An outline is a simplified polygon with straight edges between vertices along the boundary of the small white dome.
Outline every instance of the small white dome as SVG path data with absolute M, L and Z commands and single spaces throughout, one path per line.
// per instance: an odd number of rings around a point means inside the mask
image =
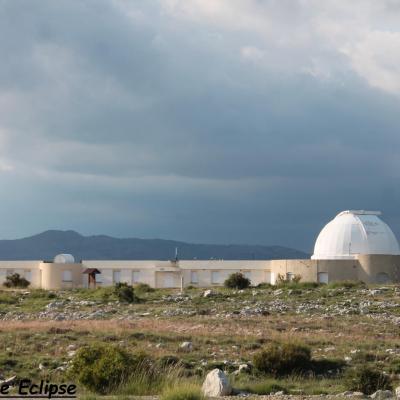
M 348 210 L 340 213 L 322 229 L 316 241 L 313 254 L 312 259 L 355 259 L 360 254 L 400 255 L 400 250 L 398 242 L 390 227 L 377 216 L 382 214 L 378 211 Z
M 74 257 L 70 254 L 58 254 L 54 259 L 54 263 L 64 264 L 75 263 L 75 261 Z

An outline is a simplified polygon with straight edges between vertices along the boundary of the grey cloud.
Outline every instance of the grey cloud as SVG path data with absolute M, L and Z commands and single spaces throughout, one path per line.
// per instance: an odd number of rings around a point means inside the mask
M 202 15 L 189 0 L 185 3 L 194 15 L 166 7 L 164 2 L 80 1 L 35 1 L 3 0 L 0 4 L 0 52 L 5 56 L 0 66 L 0 171 L 0 183 L 8 188 L 0 215 L 6 224 L 1 236 L 18 236 L 48 228 L 70 228 L 90 233 L 172 238 L 212 242 L 239 242 L 289 245 L 310 251 L 314 237 L 325 221 L 344 208 L 376 208 L 385 210 L 395 230 L 400 233 L 400 215 L 396 208 L 400 195 L 395 189 L 399 179 L 396 149 L 399 145 L 399 100 L 397 96 L 371 87 L 352 67 L 346 56 L 337 49 L 324 35 L 317 36 L 315 14 L 301 2 L 248 2 L 248 18 L 235 24 L 221 16 Z M 272 23 L 264 30 L 263 19 Z M 12 165 L 13 169 L 1 168 L 2 164 Z

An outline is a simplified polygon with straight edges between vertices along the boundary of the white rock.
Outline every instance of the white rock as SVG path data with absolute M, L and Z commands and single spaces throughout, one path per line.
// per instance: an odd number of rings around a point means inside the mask
M 400 400 L 400 386 L 398 386 L 397 388 L 396 386 L 395 392 L 396 398 Z
M 353 392 L 352 397 L 355 398 L 361 399 L 366 397 L 364 393 L 356 391 L 357 392 Z
M 210 290 L 206 290 L 203 294 L 203 297 L 210 297 L 214 294 L 212 290 L 208 289 Z
M 381 400 L 390 399 L 394 397 L 393 394 L 390 390 L 378 390 L 370 396 L 373 399 L 377 400 Z
M 15 383 L 17 376 L 12 376 L 12 377 L 5 379 L 4 382 L 5 383 L 9 385 L 13 385 L 11 384 Z
M 246 373 L 250 371 L 250 368 L 248 364 L 240 364 L 238 370 L 239 373 Z
M 226 396 L 232 393 L 232 388 L 227 377 L 224 372 L 218 369 L 214 369 L 208 373 L 202 386 L 202 391 L 205 396 L 210 397 L 215 397 Z
M 180 349 L 184 351 L 189 352 L 193 350 L 193 346 L 192 342 L 187 341 L 182 343 L 181 342 Z
M 45 368 L 45 367 L 41 362 L 38 367 L 40 371 L 41 370 L 44 370 Z

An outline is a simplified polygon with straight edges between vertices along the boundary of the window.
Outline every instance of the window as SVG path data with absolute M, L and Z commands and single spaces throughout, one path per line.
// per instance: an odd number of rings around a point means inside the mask
M 32 281 L 32 274 L 31 270 L 24 270 L 24 278 L 30 282 Z
M 132 283 L 139 283 L 140 281 L 140 271 L 132 271 Z
M 328 273 L 326 272 L 319 272 L 317 276 L 318 280 L 318 283 L 323 283 L 327 284 L 329 280 Z
M 220 282 L 220 271 L 212 271 L 211 274 L 211 283 L 214 284 L 219 284 Z
M 72 274 L 71 270 L 64 270 L 62 273 L 62 281 L 65 282 L 72 282 Z
M 121 271 L 119 270 L 114 270 L 113 273 L 113 283 L 120 283 L 121 281 Z
M 196 271 L 191 271 L 191 283 L 196 284 L 198 284 L 199 280 L 198 282 L 198 272 Z

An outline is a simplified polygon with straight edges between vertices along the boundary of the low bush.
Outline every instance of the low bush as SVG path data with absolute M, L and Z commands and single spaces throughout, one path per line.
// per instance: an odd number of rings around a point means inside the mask
M 342 288 L 349 289 L 358 288 L 362 288 L 366 286 L 366 285 L 364 282 L 360 281 L 335 281 L 337 282 L 332 282 L 326 285 L 327 288 L 331 289 Z
M 173 355 L 164 355 L 166 356 L 162 356 L 158 361 L 158 363 L 159 367 L 163 369 L 180 364 L 181 362 L 181 360 L 177 357 Z
M 149 357 L 143 353 L 136 353 L 132 354 L 127 352 L 121 348 L 116 346 L 97 343 L 80 348 L 74 357 L 69 371 L 70 375 L 89 390 L 102 394 L 107 394 L 119 387 L 123 383 L 128 380 L 130 376 L 144 370 L 152 372 L 152 365 Z
M 180 384 L 168 387 L 165 388 L 160 397 L 160 400 L 203 400 L 204 396 L 202 395 L 200 387 L 191 383 L 186 383 L 184 384 Z
M 249 279 L 245 277 L 242 273 L 238 272 L 239 273 L 234 273 L 232 274 L 225 280 L 224 285 L 225 287 L 235 289 L 244 289 L 249 287 L 251 283 Z
M 270 283 L 264 282 L 257 284 L 257 288 L 262 289 L 269 289 L 273 288 L 273 285 Z
M 155 291 L 156 290 L 149 285 L 145 283 L 139 283 L 135 285 L 134 288 L 137 293 L 150 293 Z
M 259 382 L 250 384 L 247 384 L 241 387 L 241 391 L 242 390 L 246 392 L 258 395 L 269 395 L 269 394 L 282 391 L 282 392 L 287 393 L 287 389 L 283 386 L 275 382 L 267 381 L 264 382 L 263 381 Z
M 380 371 L 367 367 L 363 367 L 356 370 L 350 370 L 346 377 L 347 386 L 349 390 L 359 391 L 367 395 L 370 395 L 378 390 L 392 390 L 391 379 Z
M 18 297 L 13 295 L 12 293 L 6 291 L 0 293 L 0 304 L 14 304 L 18 302 Z
M 36 299 L 53 299 L 57 298 L 57 294 L 54 292 L 49 291 L 42 289 L 35 289 L 31 291 L 29 295 L 29 298 Z
M 31 284 L 28 280 L 23 277 L 22 277 L 17 273 L 13 273 L 15 274 L 7 275 L 6 280 L 3 284 L 5 287 L 10 288 L 26 288 Z
M 271 343 L 261 351 L 254 356 L 254 366 L 259 372 L 276 376 L 284 376 L 296 373 L 300 373 L 309 370 L 311 367 L 311 352 L 309 348 L 303 345 L 292 343 L 280 343 L 282 344 Z
M 131 303 L 138 302 L 139 299 L 136 295 L 133 287 L 124 282 L 125 283 L 117 283 L 114 288 L 115 293 L 119 301 L 124 302 Z

